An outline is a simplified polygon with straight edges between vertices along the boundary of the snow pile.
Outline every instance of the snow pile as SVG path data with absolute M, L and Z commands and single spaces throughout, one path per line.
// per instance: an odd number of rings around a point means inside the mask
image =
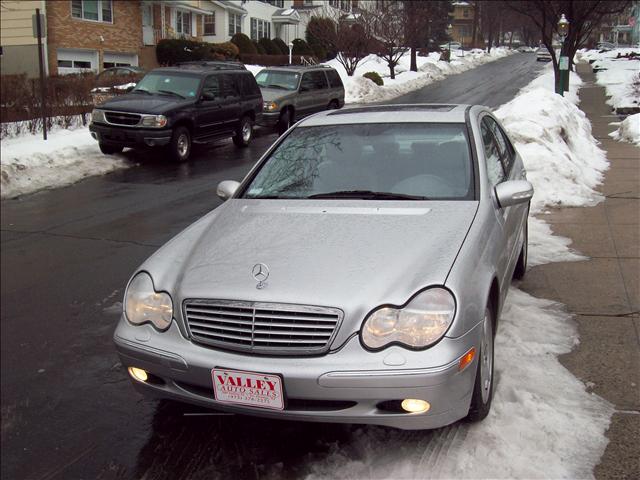
M 605 155 L 591 134 L 591 126 L 585 114 L 574 104 L 578 102 L 577 91 L 582 83 L 577 75 L 573 74 L 570 81 L 571 91 L 563 97 L 553 93 L 554 80 L 552 69 L 548 71 L 523 88 L 515 99 L 499 108 L 495 113 L 506 129 L 523 159 L 528 179 L 534 186 L 535 192 L 531 205 L 531 214 L 541 214 L 550 206 L 593 206 L 604 198 L 595 189 L 603 181 L 603 173 L 609 166 Z M 552 236 L 550 227 L 539 218 L 531 217 L 529 225 L 529 264 L 534 265 L 556 261 L 580 260 L 584 258 L 569 251 L 570 240 Z
M 604 86 L 609 97 L 607 103 L 616 109 L 621 108 L 627 108 L 640 107 L 640 99 L 637 92 L 635 94 L 632 85 L 635 76 L 636 78 L 640 71 L 640 57 L 635 57 L 634 61 L 627 58 L 615 58 L 619 55 L 627 55 L 632 52 L 640 54 L 640 49 L 624 48 L 604 52 L 600 52 L 595 50 L 590 50 L 578 52 L 577 59 L 582 60 L 589 61 L 593 60 L 592 67 L 596 73 L 596 81 L 599 85 Z
M 512 287 L 503 311 L 495 349 L 495 393 L 491 412 L 483 422 L 475 424 L 460 422 L 445 428 L 429 432 L 408 432 L 371 426 L 355 427 L 346 445 L 339 441 L 331 445 L 329 454 L 321 460 L 309 464 L 308 479 L 413 478 L 589 478 L 607 444 L 605 434 L 613 408 L 608 402 L 585 390 L 585 386 L 559 363 L 558 355 L 569 352 L 577 342 L 577 328 L 560 305 L 550 301 L 533 297 Z
M 349 77 L 341 64 L 334 59 L 324 63 L 336 69 L 340 75 L 345 87 L 345 103 L 364 103 L 384 101 L 410 92 L 442 79 L 449 75 L 459 73 L 506 56 L 514 52 L 505 48 L 493 48 L 490 54 L 480 50 L 476 50 L 472 53 L 459 50 L 451 52 L 452 62 L 440 61 L 440 53 L 431 53 L 427 56 L 417 56 L 418 73 L 410 71 L 410 53 L 408 52 L 401 57 L 399 64 L 395 68 L 396 78 L 392 80 L 386 62 L 377 55 L 370 54 L 360 62 L 353 76 Z M 363 77 L 364 74 L 372 71 L 378 73 L 384 80 L 384 86 L 378 86 L 372 81 Z
M 68 185 L 88 176 L 103 174 L 117 169 L 130 167 L 132 163 L 117 155 L 105 155 L 100 152 L 97 141 L 92 138 L 87 127 L 70 130 L 59 129 L 49 133 L 47 142 L 43 140 L 41 135 L 28 135 L 3 139 L 0 145 L 0 186 L 0 197 L 9 198 L 43 189 Z
M 636 144 L 636 145 L 640 146 L 640 113 L 639 113 L 627 117 L 627 118 L 620 123 L 618 130 L 615 131 L 609 134 L 614 139 Z

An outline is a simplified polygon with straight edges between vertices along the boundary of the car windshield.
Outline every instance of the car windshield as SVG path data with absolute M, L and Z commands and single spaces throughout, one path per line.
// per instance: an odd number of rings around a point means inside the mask
M 200 78 L 196 76 L 182 74 L 174 72 L 153 72 L 146 75 L 136 86 L 133 92 L 141 91 L 154 94 L 167 95 L 173 95 L 185 98 L 192 98 L 197 95 Z
M 293 130 L 272 153 L 245 189 L 242 198 L 273 198 L 296 199 L 321 198 L 333 199 L 344 198 L 374 200 L 453 200 L 473 199 L 475 195 L 467 130 L 464 124 L 406 123 L 389 124 L 362 124 L 301 127 Z
M 300 73 L 274 70 L 262 70 L 257 74 L 256 79 L 259 86 L 265 88 L 278 88 L 288 90 L 296 90 L 298 85 L 299 75 Z

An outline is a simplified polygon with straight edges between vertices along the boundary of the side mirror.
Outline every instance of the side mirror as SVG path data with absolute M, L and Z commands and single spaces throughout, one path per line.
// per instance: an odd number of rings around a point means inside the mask
M 214 93 L 210 92 L 203 92 L 201 96 L 202 99 L 206 101 L 211 101 L 216 100 L 216 97 Z
M 495 188 L 495 194 L 498 202 L 501 208 L 505 208 L 510 206 L 529 202 L 533 196 L 534 190 L 532 184 L 525 180 L 513 180 L 500 183 Z
M 235 193 L 240 185 L 240 183 L 236 181 L 231 180 L 227 180 L 219 183 L 216 190 L 217 196 L 223 200 L 226 200 L 232 197 Z

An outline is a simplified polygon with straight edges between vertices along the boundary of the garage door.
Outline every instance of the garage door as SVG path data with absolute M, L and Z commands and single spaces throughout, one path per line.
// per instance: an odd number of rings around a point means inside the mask
M 98 60 L 98 52 L 90 50 L 57 49 L 57 59 L 58 73 L 63 74 L 78 73 L 92 70 L 97 72 Z
M 103 62 L 103 68 L 110 68 L 120 66 L 138 66 L 138 59 L 137 55 L 133 54 L 121 53 L 109 53 L 105 52 Z

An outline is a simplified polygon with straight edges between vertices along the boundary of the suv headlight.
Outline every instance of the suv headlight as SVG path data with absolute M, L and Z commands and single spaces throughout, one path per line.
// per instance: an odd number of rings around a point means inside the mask
M 104 113 L 104 111 L 98 109 L 94 109 L 92 112 L 91 117 L 91 122 L 106 123 Z
M 385 306 L 377 309 L 370 314 L 365 321 L 361 330 L 361 341 L 367 348 L 375 350 L 381 349 L 390 344 L 397 343 L 413 348 L 424 348 L 434 344 L 442 338 L 451 324 L 455 315 L 456 307 L 454 296 L 447 290 L 439 287 L 433 287 L 423 291 L 417 295 L 404 307 L 400 308 Z
M 162 331 L 167 329 L 171 323 L 173 315 L 173 308 L 171 296 L 164 292 L 156 292 L 154 288 L 152 278 L 146 272 L 140 272 L 132 279 L 127 288 L 125 295 L 125 303 L 124 307 L 125 315 L 129 322 L 135 325 L 140 325 L 146 323 L 152 323 L 157 329 Z
M 263 110 L 266 111 L 271 112 L 277 110 L 278 106 L 276 102 L 266 101 L 264 102 L 263 103 Z
M 143 115 L 141 124 L 146 127 L 159 128 L 166 126 L 167 122 L 167 118 L 163 115 Z

